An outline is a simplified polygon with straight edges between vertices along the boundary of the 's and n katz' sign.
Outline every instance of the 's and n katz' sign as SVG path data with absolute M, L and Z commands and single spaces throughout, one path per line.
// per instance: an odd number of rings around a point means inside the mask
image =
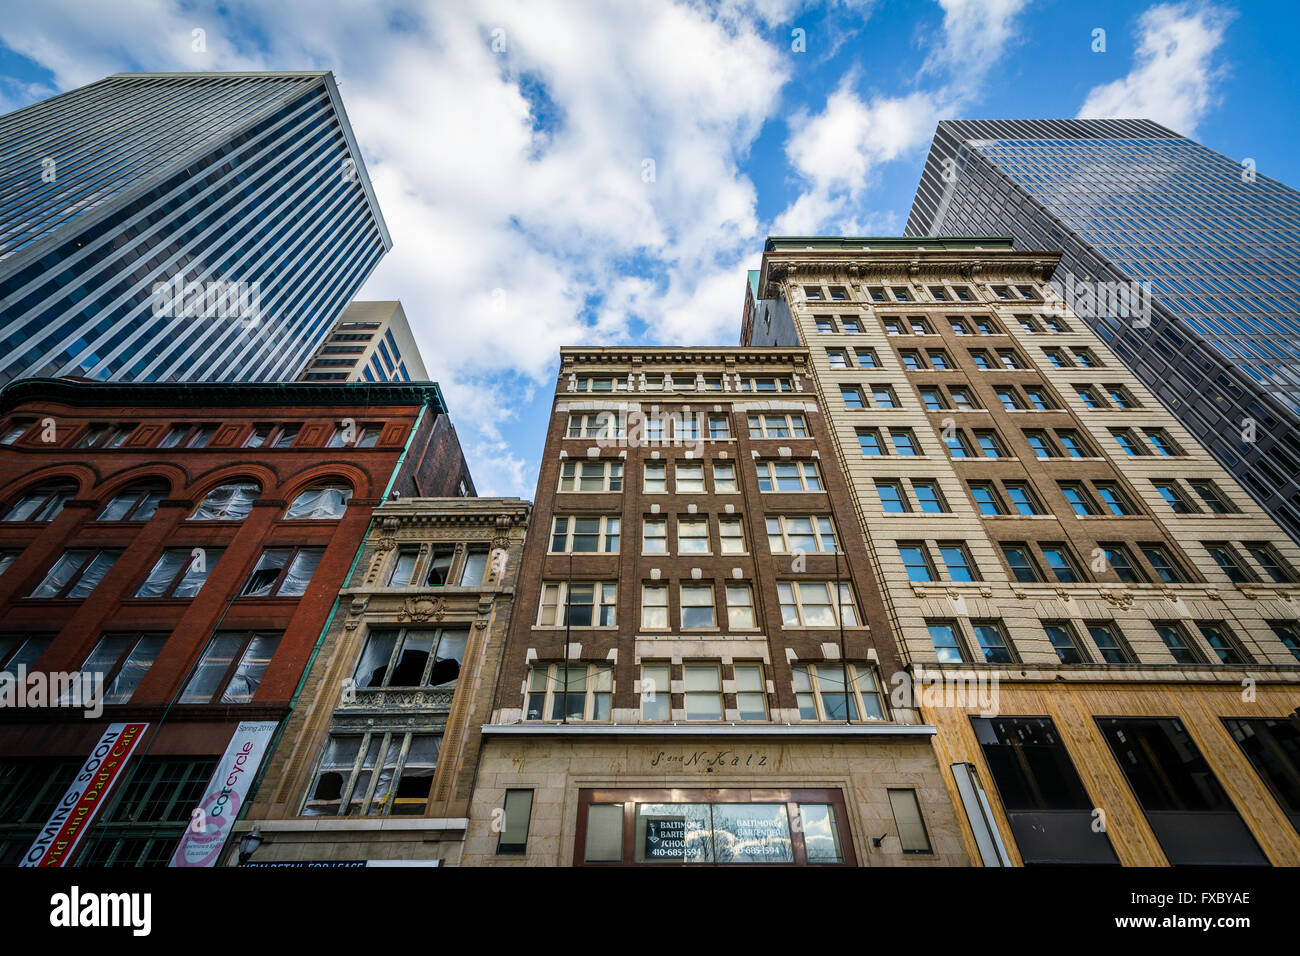
M 240 723 L 214 772 L 203 800 L 168 864 L 174 867 L 208 867 L 216 865 L 218 857 L 232 829 L 271 739 L 278 725 L 276 721 L 246 721 Z
M 21 862 L 23 867 L 61 867 L 67 865 L 76 847 L 122 775 L 123 770 L 148 728 L 149 723 L 113 723 L 107 729 Z

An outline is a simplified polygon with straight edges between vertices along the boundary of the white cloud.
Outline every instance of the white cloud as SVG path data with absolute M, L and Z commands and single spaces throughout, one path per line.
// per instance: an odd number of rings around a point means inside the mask
M 1234 13 L 1221 8 L 1183 3 L 1155 5 L 1144 12 L 1138 22 L 1139 37 L 1134 66 L 1128 75 L 1107 84 L 1092 88 L 1079 111 L 1078 118 L 1149 118 L 1179 133 L 1190 136 L 1216 100 L 1213 86 L 1224 72 L 1212 62 Z
M 873 171 L 882 163 L 894 160 L 927 142 L 941 116 L 941 106 L 933 94 L 918 91 L 902 97 L 877 96 L 865 101 L 852 90 L 853 76 L 848 77 L 828 98 L 824 110 L 815 116 L 802 111 L 791 118 L 786 153 L 791 166 L 810 186 L 772 224 L 773 235 L 805 235 L 819 232 L 833 224 L 846 234 L 855 216 L 854 204 L 871 184 Z
M 802 192 L 774 221 L 771 232 L 780 236 L 831 232 L 864 234 L 867 230 L 857 207 L 880 165 L 907 155 L 928 143 L 939 120 L 960 111 L 976 93 L 984 76 L 1016 36 L 1014 19 L 1029 0 L 936 0 L 945 14 L 939 38 L 919 75 L 922 79 L 943 73 L 948 79 L 935 87 L 898 95 L 860 95 L 856 89 L 860 77 L 850 71 L 831 94 L 820 113 L 797 112 L 790 121 L 786 152 L 791 168 L 806 185 Z M 889 224 L 888 217 L 875 223 Z
M 941 43 L 927 64 L 930 69 L 942 68 L 952 72 L 955 82 L 971 88 L 993 66 L 1017 37 L 1014 20 L 1030 0 L 936 0 L 944 13 Z

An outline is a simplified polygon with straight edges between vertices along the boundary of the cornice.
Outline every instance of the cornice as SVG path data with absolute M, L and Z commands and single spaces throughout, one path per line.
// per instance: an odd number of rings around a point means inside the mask
M 374 510 L 372 525 L 374 532 L 389 533 L 412 527 L 465 529 L 472 528 L 502 532 L 526 526 L 532 507 L 531 502 L 516 498 L 475 499 L 471 498 L 423 498 L 389 501 Z
M 447 410 L 439 385 L 434 382 L 410 383 L 338 383 L 282 382 L 228 383 L 205 382 L 141 383 L 97 382 L 64 378 L 26 378 L 13 381 L 0 388 L 0 413 L 28 403 L 50 403 L 86 407 L 120 406 L 220 408 L 267 406 L 312 406 L 335 407 L 384 406 L 428 406 L 437 413 L 446 414 Z
M 647 365 L 679 367 L 709 364 L 732 366 L 747 364 L 769 366 L 779 364 L 803 369 L 808 363 L 808 350 L 779 347 L 735 347 L 670 349 L 650 348 L 563 347 L 561 351 L 561 364 L 564 369 L 569 370 L 576 366 L 604 365 L 637 366 Z
M 772 298 L 776 293 L 773 284 L 802 277 L 845 276 L 850 280 L 894 277 L 911 279 L 960 277 L 968 281 L 982 281 L 986 275 L 1000 276 L 1022 274 L 1028 279 L 1041 282 L 1050 279 L 1060 259 L 1060 254 L 1046 251 L 991 250 L 965 251 L 912 249 L 863 252 L 859 250 L 816 250 L 778 251 L 765 253 L 760 271 L 759 286 L 762 298 Z

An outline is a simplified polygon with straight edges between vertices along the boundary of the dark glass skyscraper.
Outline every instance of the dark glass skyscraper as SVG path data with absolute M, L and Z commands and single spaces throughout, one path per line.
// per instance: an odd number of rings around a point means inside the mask
M 1142 282 L 1150 292 L 1149 309 L 1114 309 L 1115 297 L 1085 291 L 1070 304 L 1295 538 L 1300 539 L 1300 193 L 1202 145 L 1146 120 L 1020 120 L 1016 121 L 944 121 L 939 124 L 907 224 L 908 236 L 1010 234 L 1020 247 L 1064 252 L 1057 279 L 1067 289 L 1096 290 L 1106 284 Z
M 79 376 L 101 380 L 287 380 L 295 377 L 391 243 L 331 73 L 319 72 L 119 74 L 0 117 L 0 383 L 26 376 Z

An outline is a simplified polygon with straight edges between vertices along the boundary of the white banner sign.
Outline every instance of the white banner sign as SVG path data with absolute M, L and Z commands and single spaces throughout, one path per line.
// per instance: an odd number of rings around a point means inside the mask
M 175 867 L 213 867 L 237 818 L 278 723 L 274 721 L 247 721 L 240 723 L 215 770 L 203 800 L 175 851 L 169 865 Z

